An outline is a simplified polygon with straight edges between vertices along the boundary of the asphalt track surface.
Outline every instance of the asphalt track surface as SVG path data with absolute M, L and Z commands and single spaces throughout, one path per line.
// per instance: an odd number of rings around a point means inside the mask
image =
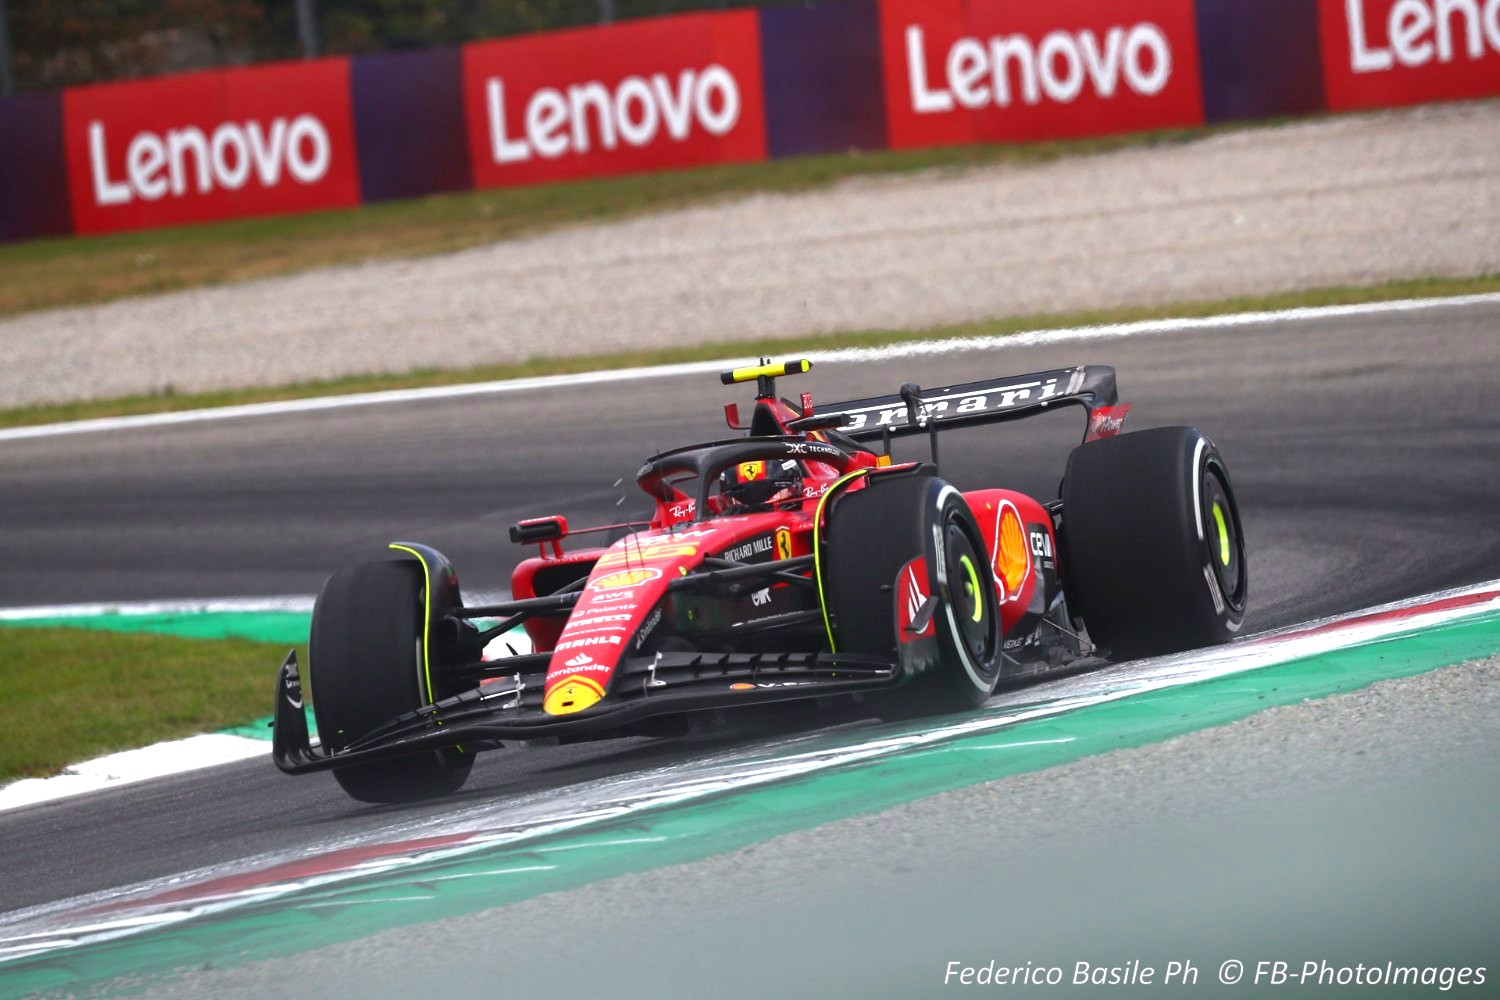
M 517 518 L 557 512 L 578 523 L 609 516 L 645 453 L 723 433 L 716 415 L 730 393 L 703 376 L 599 386 L 578 394 L 521 394 L 5 443 L 0 448 L 0 604 L 310 593 L 338 565 L 380 556 L 389 538 L 428 540 L 453 558 L 468 588 L 500 587 L 517 555 L 504 531 Z M 810 377 L 782 385 L 788 395 L 805 388 L 826 401 L 891 390 L 908 378 L 926 387 L 1084 362 L 1115 364 L 1133 428 L 1193 422 L 1211 435 L 1227 457 L 1242 507 L 1252 575 L 1250 630 L 1266 629 L 1500 575 L 1499 464 L 1500 307 L 1493 303 L 1418 313 L 1321 320 L 1083 344 L 1069 343 L 819 368 Z M 346 800 L 328 777 L 283 778 L 265 762 L 250 762 L 0 815 L 0 913 L 399 821 L 419 830 L 424 818 L 459 806 L 671 762 L 703 751 L 703 745 L 631 743 L 506 751 L 482 757 L 468 786 L 454 801 L 399 810 L 365 807 Z M 944 438 L 944 474 L 962 486 L 996 481 L 1050 496 L 1081 423 L 1076 410 L 1008 428 L 959 432 Z

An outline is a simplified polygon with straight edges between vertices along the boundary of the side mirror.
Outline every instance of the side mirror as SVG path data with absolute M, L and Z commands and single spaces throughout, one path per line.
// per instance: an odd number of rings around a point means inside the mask
M 523 520 L 510 527 L 509 536 L 513 543 L 524 544 L 543 543 L 562 539 L 568 535 L 568 523 L 564 516 L 550 516 L 541 518 Z

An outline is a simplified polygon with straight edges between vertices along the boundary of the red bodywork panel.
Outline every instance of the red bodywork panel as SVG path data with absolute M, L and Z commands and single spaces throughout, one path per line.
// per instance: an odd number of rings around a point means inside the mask
M 651 529 L 629 535 L 607 548 L 582 549 L 560 556 L 547 552 L 519 563 L 512 575 L 512 596 L 523 599 L 553 592 L 587 574 L 588 583 L 568 618 L 532 618 L 524 624 L 536 650 L 552 652 L 544 694 L 546 710 L 558 715 L 578 711 L 604 697 L 617 663 L 636 645 L 648 641 L 670 582 L 697 568 L 708 555 L 750 562 L 810 554 L 812 525 L 819 499 L 840 476 L 838 470 L 819 461 L 804 461 L 802 502 L 793 508 L 726 516 L 711 508 L 708 519 L 698 520 L 697 501 L 668 481 L 643 479 L 638 485 L 656 502 Z M 785 423 L 803 415 L 778 399 L 758 404 L 755 419 L 763 424 L 762 433 L 787 433 Z M 875 467 L 877 458 L 858 456 L 850 469 Z
M 1029 614 L 1045 613 L 1046 607 L 1037 608 L 1038 599 L 1046 596 L 1046 577 L 1056 577 L 1056 543 L 1051 516 L 1041 504 L 1027 495 L 1003 489 L 987 489 L 964 494 L 978 522 L 988 551 L 1000 607 L 1003 635 L 1010 636 Z
M 813 503 L 805 499 L 798 509 L 720 517 L 683 528 L 646 530 L 626 537 L 605 550 L 589 549 L 570 554 L 560 560 L 544 556 L 528 559 L 517 566 L 512 582 L 516 598 L 533 597 L 536 578 L 541 573 L 569 572 L 574 580 L 587 568 L 589 582 L 565 623 L 563 619 L 532 619 L 525 623 L 537 651 L 552 651 L 544 695 L 548 710 L 577 711 L 560 701 L 554 703 L 554 695 L 571 682 L 579 699 L 602 697 L 619 660 L 632 650 L 630 644 L 648 641 L 671 581 L 697 568 L 708 555 L 742 560 L 789 558 L 810 553 Z
M 812 552 L 813 523 L 821 498 L 841 474 L 831 466 L 812 460 L 803 462 L 804 487 L 801 502 L 789 508 L 723 516 L 711 496 L 707 518 L 699 519 L 698 501 L 661 477 L 643 479 L 639 484 L 656 502 L 651 528 L 627 536 L 607 548 L 590 548 L 559 555 L 555 544 L 515 567 L 511 591 L 518 600 L 554 592 L 587 576 L 583 594 L 567 618 L 533 618 L 524 623 L 537 652 L 552 652 L 544 690 L 544 709 L 557 716 L 583 710 L 604 697 L 621 659 L 644 648 L 663 617 L 675 612 L 667 591 L 672 581 L 698 569 L 706 557 L 721 557 L 740 562 L 790 558 Z M 1034 630 L 1057 588 L 1054 532 L 1050 513 L 1033 498 L 1009 490 L 987 489 L 964 494 L 979 524 L 1000 609 L 1003 634 Z M 897 615 L 903 643 L 933 633 L 930 623 L 921 635 L 906 629 L 926 601 L 930 587 L 924 559 L 918 559 L 902 573 Z M 760 401 L 754 420 L 758 433 L 774 433 L 802 414 L 781 401 Z M 849 469 L 875 469 L 877 456 L 860 454 Z M 846 488 L 863 489 L 864 481 L 854 481 Z

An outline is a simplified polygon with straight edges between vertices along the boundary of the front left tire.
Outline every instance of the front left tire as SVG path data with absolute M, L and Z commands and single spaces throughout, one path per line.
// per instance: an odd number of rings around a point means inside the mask
M 421 564 L 409 561 L 372 562 L 340 570 L 325 582 L 314 607 L 310 640 L 309 684 L 320 740 L 329 750 L 340 751 L 388 720 L 429 703 L 427 666 L 424 662 L 425 580 Z M 333 775 L 345 792 L 358 801 L 373 803 L 403 803 L 438 797 L 459 790 L 469 775 L 474 755 L 456 747 L 334 768 Z
M 936 476 L 916 474 L 869 481 L 865 488 L 841 497 L 829 513 L 826 556 L 827 598 L 838 650 L 912 660 L 911 649 L 923 649 L 916 675 L 896 689 L 863 697 L 881 719 L 898 720 L 971 710 L 983 704 L 993 693 L 1001 672 L 1001 637 L 998 599 L 981 531 L 966 501 L 956 489 Z M 931 613 L 932 639 L 920 639 L 902 653 L 902 603 L 910 620 L 912 609 L 934 595 L 938 603 Z M 924 579 L 916 579 L 914 566 L 925 566 Z

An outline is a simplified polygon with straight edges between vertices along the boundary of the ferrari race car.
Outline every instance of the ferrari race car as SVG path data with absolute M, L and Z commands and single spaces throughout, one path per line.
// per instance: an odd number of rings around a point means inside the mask
M 453 792 L 464 783 L 477 753 L 513 741 L 681 735 L 703 713 L 789 700 L 851 696 L 883 719 L 903 719 L 980 707 L 1003 681 L 1036 676 L 1093 657 L 1129 658 L 1227 641 L 1244 621 L 1247 577 L 1240 518 L 1224 459 L 1209 438 L 1190 426 L 1120 433 L 1129 406 L 1120 404 L 1112 367 L 1082 366 L 924 391 L 909 382 L 895 393 L 815 408 L 808 392 L 797 405 L 776 396 L 775 379 L 809 371 L 809 361 L 765 362 L 722 374 L 724 384 L 757 383 L 748 423 L 733 403 L 724 409 L 729 428 L 749 434 L 659 453 L 644 462 L 635 480 L 653 504 L 649 521 L 574 531 L 561 515 L 523 521 L 509 529 L 512 542 L 539 548 L 515 567 L 506 602 L 466 605 L 449 560 L 421 543 L 394 542 L 395 558 L 342 569 L 327 580 L 317 599 L 311 624 L 309 681 L 320 746 L 311 746 L 294 650 L 275 683 L 274 760 L 288 774 L 330 769 L 347 794 L 365 802 L 409 801 Z M 1069 404 L 1087 412 L 1085 440 L 1069 454 L 1059 498 L 1045 502 L 999 487 L 962 492 L 942 478 L 937 463 L 939 436 L 950 428 L 1014 420 Z M 909 435 L 929 435 L 932 463 L 892 463 L 891 441 Z M 488 659 L 485 649 L 519 626 L 529 635 L 531 651 Z M 564 542 L 594 531 L 620 536 L 612 544 L 564 548 Z

